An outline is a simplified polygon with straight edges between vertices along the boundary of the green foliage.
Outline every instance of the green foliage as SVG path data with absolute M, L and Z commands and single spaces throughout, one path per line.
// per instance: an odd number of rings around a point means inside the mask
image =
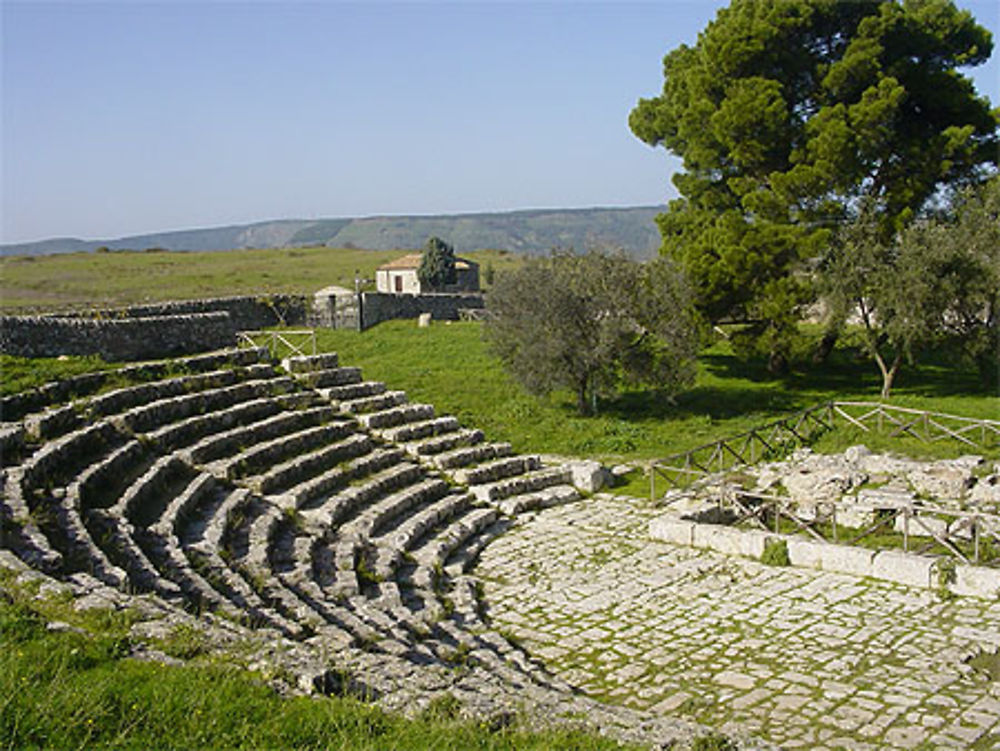
M 1000 301 L 1000 178 L 995 178 L 977 192 L 964 195 L 955 218 L 924 218 L 887 237 L 876 206 L 864 201 L 856 218 L 844 226 L 824 260 L 820 285 L 832 306 L 834 318 L 842 321 L 856 311 L 863 325 L 865 350 L 877 363 L 883 379 L 882 398 L 889 397 L 893 381 L 904 360 L 913 363 L 922 350 L 958 343 L 977 364 L 984 382 L 991 383 L 997 370 L 997 317 Z
M 423 290 L 443 290 L 447 285 L 456 283 L 456 261 L 453 247 L 437 237 L 430 237 L 427 242 L 417 271 L 417 275 Z
M 598 394 L 613 393 L 623 386 L 654 384 L 665 393 L 673 393 L 692 382 L 696 336 L 689 293 L 682 279 L 664 259 L 640 265 L 621 256 L 592 252 L 584 255 L 557 252 L 548 258 L 529 261 L 523 267 L 500 276 L 487 297 L 487 307 L 494 315 L 486 322 L 485 335 L 491 348 L 519 382 L 532 393 L 547 394 L 559 388 L 570 388 L 576 395 L 579 414 L 592 414 Z
M 740 433 L 800 409 L 833 399 L 872 400 L 878 396 L 881 381 L 867 362 L 861 361 L 853 330 L 847 332 L 824 367 L 797 366 L 781 380 L 767 377 L 765 363 L 756 358 L 746 362 L 735 356 L 729 343 L 722 340 L 701 351 L 694 384 L 671 399 L 655 389 L 629 390 L 600 400 L 600 415 L 584 418 L 577 415 L 575 393 L 561 388 L 542 398 L 525 392 L 481 339 L 482 323 L 438 323 L 420 329 L 411 321 L 389 321 L 362 333 L 347 331 L 316 331 L 320 351 L 339 351 L 342 364 L 361 366 L 365 377 L 405 390 L 412 401 L 433 404 L 440 414 L 454 414 L 464 425 L 480 428 L 493 440 L 511 442 L 515 451 L 601 458 L 610 462 L 661 457 Z M 896 405 L 976 417 L 996 418 L 996 391 L 981 386 L 976 373 L 952 359 L 928 357 L 898 380 L 893 401 Z M 822 436 L 815 450 L 837 451 L 861 442 L 873 449 L 900 450 L 915 456 L 956 456 L 968 450 L 958 443 L 940 442 L 933 444 L 841 429 Z
M 790 565 L 790 561 L 787 543 L 785 540 L 768 540 L 765 545 L 761 558 L 761 562 L 766 565 L 783 567 Z
M 993 46 L 989 32 L 950 2 L 838 2 L 831 0 L 735 0 L 704 29 L 694 47 L 682 46 L 665 56 L 663 94 L 640 101 L 629 117 L 634 134 L 650 145 L 662 145 L 683 159 L 683 170 L 672 178 L 681 195 L 659 219 L 664 252 L 677 258 L 693 280 L 700 309 L 712 321 L 733 317 L 754 321 L 763 345 L 783 362 L 788 334 L 812 295 L 808 273 L 811 260 L 827 246 L 830 227 L 841 220 L 847 207 L 863 196 L 877 204 L 883 227 L 900 229 L 943 187 L 978 177 L 983 165 L 998 161 L 997 115 L 957 68 L 987 61 Z

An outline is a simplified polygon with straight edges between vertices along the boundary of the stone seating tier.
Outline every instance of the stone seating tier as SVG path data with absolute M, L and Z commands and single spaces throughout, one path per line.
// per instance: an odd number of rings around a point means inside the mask
M 483 547 L 510 523 L 502 511 L 576 498 L 563 470 L 543 468 L 538 458 L 513 456 L 509 444 L 487 443 L 481 431 L 462 428 L 453 416 L 436 417 L 432 405 L 408 403 L 405 394 L 362 379 L 360 369 L 341 366 L 335 355 L 288 359 L 282 375 L 259 351 L 233 351 L 129 370 L 137 383 L 100 390 L 129 380 L 122 372 L 80 379 L 71 387 L 41 391 L 16 427 L 4 429 L 18 452 L 3 472 L 4 546 L 14 548 L 25 565 L 59 576 L 73 587 L 152 593 L 168 609 L 219 613 L 230 628 L 271 631 L 301 646 L 304 654 L 335 654 L 348 665 L 363 665 L 372 682 L 395 698 L 454 682 L 455 653 L 467 653 L 468 665 L 488 670 L 500 693 L 549 690 L 546 673 L 481 619 L 477 588 L 467 572 Z M 449 680 L 423 678 L 428 666 L 440 668 Z M 303 665 L 301 681 L 311 686 L 320 678 Z

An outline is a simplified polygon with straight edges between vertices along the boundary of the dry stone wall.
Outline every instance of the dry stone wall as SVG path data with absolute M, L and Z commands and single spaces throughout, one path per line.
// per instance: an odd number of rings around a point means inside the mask
M 286 295 L 262 298 L 238 297 L 173 302 L 116 309 L 92 310 L 82 313 L 30 316 L 0 316 L 0 352 L 23 357 L 54 357 L 64 355 L 97 355 L 109 361 L 137 360 L 184 355 L 232 346 L 238 331 L 263 328 L 280 324 L 302 324 L 305 320 L 306 298 Z
M 461 310 L 485 308 L 484 296 L 480 294 L 397 294 L 370 292 L 358 293 L 342 287 L 327 287 L 314 294 L 309 320 L 312 325 L 343 329 L 364 330 L 384 321 L 396 319 L 415 319 L 424 314 L 428 314 L 435 320 L 459 320 Z

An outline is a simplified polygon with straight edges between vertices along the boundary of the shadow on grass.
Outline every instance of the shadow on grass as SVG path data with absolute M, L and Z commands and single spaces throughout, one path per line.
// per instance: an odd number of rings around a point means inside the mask
M 710 352 L 702 354 L 699 359 L 706 371 L 715 377 L 731 381 L 739 379 L 764 384 L 802 395 L 796 402 L 826 392 L 825 399 L 833 399 L 848 394 L 855 398 L 878 400 L 881 392 L 882 380 L 875 362 L 852 347 L 836 350 L 824 363 L 796 363 L 788 374 L 777 376 L 768 373 L 764 361 L 760 359 L 745 361 L 732 354 Z M 929 398 L 976 395 L 989 396 L 995 390 L 984 383 L 975 369 L 963 365 L 957 355 L 944 351 L 922 354 L 915 364 L 904 363 L 895 379 L 892 396 L 910 395 Z
M 601 414 L 623 420 L 659 420 L 698 417 L 714 420 L 724 420 L 751 414 L 781 411 L 793 411 L 810 405 L 794 394 L 776 389 L 700 386 L 677 395 L 672 399 L 665 393 L 653 391 L 627 392 L 612 400 L 600 403 Z

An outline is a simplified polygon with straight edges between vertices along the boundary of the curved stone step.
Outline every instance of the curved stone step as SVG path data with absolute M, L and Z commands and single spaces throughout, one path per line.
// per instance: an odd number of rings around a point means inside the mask
M 359 422 L 366 428 L 374 430 L 400 426 L 409 423 L 429 420 L 434 417 L 434 406 L 423 404 L 401 404 L 381 411 L 371 412 L 358 415 Z
M 430 530 L 466 510 L 473 500 L 469 493 L 450 492 L 406 518 L 394 529 L 385 533 L 375 540 L 377 551 L 375 563 L 375 573 L 384 580 L 388 580 L 395 575 L 395 570 L 404 554 L 413 547 Z
M 24 438 L 30 441 L 50 441 L 69 432 L 78 429 L 86 424 L 80 410 L 72 403 L 46 407 L 41 411 L 26 415 L 21 422 Z
M 327 400 L 340 404 L 360 399 L 378 396 L 384 394 L 388 388 L 384 383 L 376 381 L 362 381 L 356 383 L 317 389 L 320 395 Z
M 314 389 L 322 389 L 359 383 L 363 380 L 360 367 L 337 367 L 327 369 L 297 373 L 295 378 L 308 387 Z
M 350 522 L 341 526 L 340 534 L 357 536 L 366 540 L 375 537 L 378 530 L 386 526 L 394 518 L 405 515 L 415 507 L 433 502 L 444 496 L 451 489 L 445 481 L 433 477 L 420 480 L 382 498 L 371 504 Z
M 127 573 L 129 584 L 132 588 L 142 591 L 152 591 L 166 598 L 176 598 L 182 596 L 182 591 L 175 583 L 163 577 L 135 539 L 136 527 L 126 520 L 124 516 L 111 513 L 105 510 L 95 509 L 87 513 L 88 528 L 94 538 L 101 541 L 101 548 L 111 562 Z
M 314 397 L 309 393 L 270 394 L 270 384 L 262 381 L 233 386 L 222 399 L 233 401 L 230 405 L 185 418 L 158 427 L 146 433 L 144 437 L 166 452 L 175 451 L 207 439 L 211 435 L 220 434 L 261 421 L 287 410 L 293 410 L 314 405 Z
M 227 369 L 179 376 L 121 387 L 92 397 L 82 404 L 87 414 L 97 418 L 119 414 L 151 403 L 165 400 L 208 389 L 216 389 L 232 385 L 240 378 L 235 370 Z M 261 373 L 273 374 L 273 370 L 268 366 L 262 366 Z
M 142 475 L 129 485 L 113 505 L 107 509 L 110 516 L 125 518 L 140 527 L 146 527 L 156 524 L 175 495 L 181 491 L 191 480 L 196 473 L 195 469 L 186 464 L 175 455 L 168 455 L 157 458 Z
M 502 513 L 513 516 L 526 512 L 542 509 L 573 502 L 582 498 L 580 493 L 573 485 L 555 484 L 536 491 L 517 494 L 508 497 L 498 502 L 498 507 Z
M 370 453 L 374 446 L 370 437 L 363 434 L 351 434 L 342 440 L 329 444 L 310 452 L 300 454 L 271 467 L 265 472 L 255 477 L 244 480 L 244 484 L 261 494 L 273 494 L 304 483 L 322 473 L 345 462 Z
M 333 352 L 331 353 L 322 353 L 311 355 L 290 356 L 281 360 L 281 367 L 288 372 L 296 374 L 329 369 L 338 367 L 339 363 L 338 353 Z
M 407 442 L 403 444 L 406 451 L 412 455 L 433 460 L 442 454 L 458 450 L 464 447 L 472 447 L 482 443 L 485 439 L 483 432 L 477 429 L 461 429 L 457 428 L 448 432 L 443 432 L 419 439 Z
M 457 469 L 452 474 L 453 479 L 458 483 L 470 485 L 481 485 L 492 483 L 512 477 L 523 475 L 538 469 L 542 466 L 540 458 L 536 456 L 515 455 L 487 461 L 472 467 Z
M 274 377 L 274 369 L 267 365 L 258 365 L 248 368 L 244 372 L 224 371 L 219 384 L 210 387 L 168 396 L 128 408 L 112 418 L 113 423 L 133 432 L 144 433 L 157 429 L 161 426 L 197 415 L 220 410 L 255 397 L 270 396 L 290 388 L 294 383 L 288 378 L 281 379 Z
M 118 431 L 107 421 L 102 420 L 86 426 L 46 443 L 20 465 L 21 473 L 21 484 L 27 500 L 34 489 L 64 486 L 73 480 L 77 474 L 89 465 L 127 441 L 127 437 Z
M 293 411 L 284 411 L 250 424 L 238 426 L 224 432 L 210 434 L 193 445 L 181 451 L 180 456 L 193 465 L 204 465 L 239 452 L 246 446 L 255 444 L 328 421 L 336 416 L 335 410 L 328 405 Z
M 512 451 L 510 443 L 480 443 L 453 449 L 433 455 L 428 461 L 431 465 L 441 470 L 454 470 L 476 464 L 509 457 Z
M 260 441 L 234 455 L 205 465 L 206 469 L 219 476 L 231 479 L 246 477 L 257 472 L 265 472 L 273 466 L 299 454 L 341 440 L 353 432 L 354 426 L 352 421 L 343 420 L 337 422 L 325 423 L 276 436 L 268 440 Z M 254 482 L 257 478 L 251 478 L 250 483 Z
M 19 472 L 5 471 L 0 479 L 3 491 L 0 495 L 0 547 L 5 547 L 15 551 L 20 560 L 31 567 L 47 574 L 54 574 L 63 568 L 63 556 L 50 542 L 36 524 L 23 497 Z
M 148 470 L 154 460 L 146 446 L 137 440 L 129 440 L 81 472 L 71 486 L 78 498 L 81 509 L 101 508 L 113 505 L 132 482 Z
M 423 474 L 419 466 L 406 462 L 399 462 L 368 477 L 360 484 L 347 487 L 329 498 L 314 513 L 316 517 L 324 518 L 325 523 L 332 527 L 338 527 L 346 520 L 375 499 L 388 494 L 397 489 L 418 481 Z
M 404 444 L 458 430 L 460 425 L 456 417 L 450 415 L 439 417 L 432 417 L 396 425 L 385 426 L 376 432 L 387 442 Z
M 512 521 L 506 518 L 498 518 L 494 522 L 483 527 L 476 533 L 468 537 L 450 552 L 443 565 L 444 571 L 452 580 L 457 580 L 472 569 L 481 553 L 489 543 L 510 529 Z
M 59 537 L 58 541 L 53 540 L 54 544 L 63 551 L 63 571 L 84 571 L 90 573 L 103 583 L 116 588 L 121 588 L 127 582 L 127 574 L 122 568 L 111 561 L 100 546 L 95 541 L 90 530 L 85 522 L 79 499 L 78 486 L 74 484 L 58 499 L 53 499 L 50 510 L 54 515 Z
M 413 585 L 422 589 L 433 589 L 434 579 L 443 571 L 445 562 L 452 553 L 467 540 L 497 520 L 499 514 L 495 508 L 472 508 L 466 513 L 454 519 L 446 526 L 427 539 L 418 547 L 413 549 L 412 556 L 417 563 L 417 567 L 412 576 Z
M 355 415 L 365 415 L 382 412 L 409 403 L 405 391 L 383 391 L 382 393 L 348 400 L 344 400 L 339 403 L 339 409 L 343 412 Z
M 480 501 L 496 504 L 503 500 L 513 496 L 531 493 L 556 485 L 568 484 L 572 481 L 570 469 L 559 467 L 542 469 L 484 484 L 471 486 L 470 489 Z
M 330 502 L 331 496 L 353 482 L 399 463 L 404 457 L 403 451 L 395 448 L 376 448 L 376 449 L 344 463 L 330 468 L 313 477 L 303 481 L 285 491 L 283 495 L 292 499 L 290 504 L 316 515 L 324 505 Z

